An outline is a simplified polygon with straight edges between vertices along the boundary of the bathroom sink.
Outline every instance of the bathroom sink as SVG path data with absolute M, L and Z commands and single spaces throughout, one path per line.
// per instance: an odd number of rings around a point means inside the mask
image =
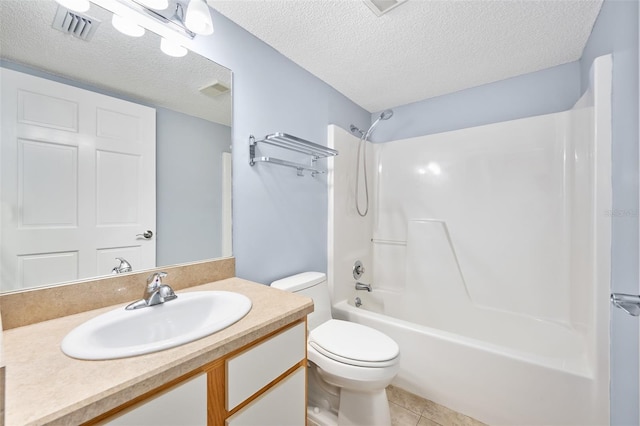
M 224 291 L 203 291 L 178 294 L 177 299 L 157 305 L 135 310 L 127 310 L 123 307 L 98 316 L 80 325 L 67 334 L 61 344 L 62 351 L 70 357 L 89 360 L 97 360 L 123 358 L 155 352 L 181 345 L 201 338 L 226 328 L 239 320 L 248 313 L 252 305 L 251 300 L 245 296 L 237 293 Z

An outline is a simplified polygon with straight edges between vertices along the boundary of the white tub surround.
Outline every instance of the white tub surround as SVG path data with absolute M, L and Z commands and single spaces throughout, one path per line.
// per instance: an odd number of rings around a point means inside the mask
M 610 214 L 611 202 L 610 159 L 611 57 L 595 60 L 590 88 L 572 110 L 557 113 L 369 146 L 372 210 L 365 219 L 356 215 L 354 199 L 355 164 L 358 138 L 332 125 L 329 134 L 330 146 L 341 151 L 341 156 L 331 160 L 329 207 L 329 282 L 332 289 L 335 317 L 366 324 L 383 331 L 399 343 L 403 355 L 396 385 L 489 424 L 606 424 L 609 420 L 609 370 Z M 351 267 L 359 258 L 368 270 L 360 281 L 373 284 L 373 292 L 355 291 Z M 361 308 L 353 306 L 355 297 L 361 298 Z

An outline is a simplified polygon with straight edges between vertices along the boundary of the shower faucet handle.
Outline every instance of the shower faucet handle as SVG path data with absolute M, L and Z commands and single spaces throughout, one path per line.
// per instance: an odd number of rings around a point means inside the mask
M 361 261 L 357 260 L 354 264 L 353 269 L 353 278 L 357 280 L 361 278 L 365 271 L 365 269 Z

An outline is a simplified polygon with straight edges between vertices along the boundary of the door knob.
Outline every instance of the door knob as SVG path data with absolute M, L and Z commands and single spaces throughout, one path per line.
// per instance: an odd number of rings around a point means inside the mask
M 145 239 L 151 239 L 153 236 L 153 232 L 150 230 L 148 230 L 141 234 L 136 234 L 137 237 L 142 237 Z

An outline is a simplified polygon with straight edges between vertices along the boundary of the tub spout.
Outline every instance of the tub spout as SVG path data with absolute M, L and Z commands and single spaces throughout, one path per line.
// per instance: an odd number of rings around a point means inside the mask
M 365 290 L 369 292 L 373 291 L 372 290 L 371 284 L 366 284 L 358 282 L 356 282 L 355 287 L 356 290 Z

